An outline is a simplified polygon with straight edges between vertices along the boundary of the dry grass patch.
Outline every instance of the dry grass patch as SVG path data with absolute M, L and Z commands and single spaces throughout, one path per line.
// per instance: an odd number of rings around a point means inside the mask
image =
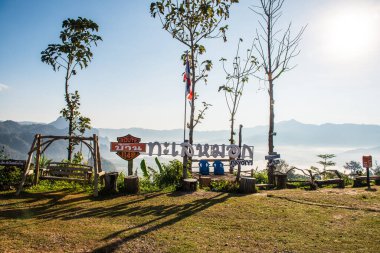
M 174 193 L 157 193 L 126 196 L 118 196 L 95 199 L 84 193 L 75 194 L 64 192 L 40 193 L 28 193 L 16 198 L 10 193 L 0 193 L 0 252 L 7 252 L 377 252 L 380 239 L 380 212 L 360 210 L 360 208 L 379 208 L 380 200 L 380 192 L 367 192 L 361 189 L 324 189 L 317 191 L 291 190 L 271 191 L 250 195 L 244 195 L 198 191 L 192 194 Z M 336 207 L 317 206 L 306 202 L 319 203 L 340 206 L 348 206 L 358 208 L 353 210 Z M 290 200 L 304 201 L 305 203 L 294 202 Z

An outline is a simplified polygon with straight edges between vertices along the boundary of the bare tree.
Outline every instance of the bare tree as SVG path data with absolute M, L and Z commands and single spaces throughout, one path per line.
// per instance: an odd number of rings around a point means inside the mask
M 158 17 L 162 24 L 164 29 L 172 35 L 172 37 L 182 43 L 187 49 L 190 58 L 191 78 L 191 82 L 193 94 L 191 104 L 190 120 L 188 125 L 189 131 L 189 143 L 193 145 L 193 134 L 195 126 L 203 119 L 205 111 L 211 106 L 203 101 L 203 109 L 200 110 L 198 116 L 195 116 L 195 99 L 197 98 L 196 85 L 199 81 L 207 82 L 208 72 L 212 69 L 212 64 L 211 60 L 199 61 L 199 56 L 204 54 L 206 50 L 205 46 L 201 44 L 205 39 L 222 38 L 226 41 L 226 37 L 227 25 L 222 26 L 223 22 L 229 18 L 229 10 L 231 5 L 238 2 L 238 0 L 194 0 L 190 1 L 186 0 L 159 0 L 150 4 L 150 13 L 154 18 Z M 181 58 L 185 64 L 187 53 L 184 53 Z
M 240 37 L 238 44 L 235 57 L 234 58 L 232 64 L 233 69 L 232 72 L 227 71 L 225 64 L 226 60 L 225 58 L 221 58 L 224 70 L 226 74 L 226 83 L 219 87 L 219 92 L 224 91 L 225 98 L 227 106 L 229 111 L 230 117 L 230 138 L 229 140 L 231 144 L 235 144 L 234 136 L 235 134 L 234 129 L 235 121 L 235 117 L 239 107 L 245 84 L 249 82 L 249 77 L 255 73 L 258 69 L 258 64 L 257 60 L 253 55 L 253 50 L 254 44 L 253 42 L 251 48 L 246 50 L 246 55 L 244 59 L 241 58 L 240 53 L 240 45 L 243 40 Z
M 270 112 L 269 119 L 268 144 L 268 154 L 272 154 L 274 149 L 273 140 L 273 136 L 277 134 L 274 131 L 274 81 L 280 77 L 285 72 L 293 69 L 295 65 L 291 66 L 290 61 L 300 53 L 298 46 L 306 26 L 302 27 L 298 33 L 293 37 L 291 31 L 292 23 L 289 23 L 284 32 L 277 28 L 277 23 L 282 14 L 281 9 L 285 0 L 260 0 L 260 5 L 249 8 L 260 17 L 258 22 L 261 29 L 256 29 L 256 35 L 257 43 L 255 44 L 255 48 L 259 56 L 265 74 L 261 79 L 268 83 L 269 105 Z M 274 166 L 269 166 L 268 173 L 269 183 L 274 183 Z

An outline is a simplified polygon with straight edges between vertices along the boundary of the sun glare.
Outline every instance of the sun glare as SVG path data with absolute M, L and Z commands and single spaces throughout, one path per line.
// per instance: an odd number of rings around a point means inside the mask
M 329 56 L 337 60 L 346 60 L 354 58 L 359 58 L 366 57 L 379 47 L 378 43 L 379 43 L 380 31 L 379 27 L 380 21 L 380 13 L 379 15 L 380 8 L 372 8 L 369 6 L 352 6 L 349 8 L 340 8 L 337 10 L 330 12 L 324 20 L 324 46 Z

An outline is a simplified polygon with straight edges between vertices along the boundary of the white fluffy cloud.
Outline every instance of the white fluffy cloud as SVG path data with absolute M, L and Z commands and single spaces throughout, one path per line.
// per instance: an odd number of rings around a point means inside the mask
M 0 92 L 1 92 L 8 89 L 8 86 L 4 84 L 0 83 Z

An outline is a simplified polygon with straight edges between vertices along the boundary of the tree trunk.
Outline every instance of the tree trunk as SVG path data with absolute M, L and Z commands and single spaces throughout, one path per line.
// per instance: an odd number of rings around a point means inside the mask
M 274 149 L 273 141 L 274 131 L 274 107 L 273 88 L 273 83 L 272 76 L 273 75 L 269 74 L 269 94 L 270 108 L 269 123 L 268 142 L 268 154 L 270 155 L 273 153 Z M 274 166 L 268 166 L 268 178 L 269 184 L 274 184 Z
M 191 106 L 190 120 L 189 127 L 189 144 L 192 145 L 193 143 L 193 139 L 194 121 L 195 101 L 195 68 L 194 61 L 195 63 L 194 56 L 195 50 L 193 44 L 193 36 L 194 35 L 190 34 L 191 38 L 191 69 L 192 73 L 191 74 L 192 90 L 193 96 L 192 95 Z M 190 168 L 188 169 L 191 169 L 192 161 L 192 157 L 188 158 L 190 161 L 190 163 L 184 164 L 184 167 L 187 168 L 187 164 L 190 164 Z M 184 172 L 184 178 L 186 178 L 187 174 L 185 176 L 185 170 Z
M 69 85 L 69 83 L 70 67 L 71 66 L 70 61 L 67 66 L 67 68 L 65 80 L 65 97 L 67 106 L 70 110 L 70 115 L 68 119 L 69 121 L 69 136 L 73 135 L 72 134 L 73 118 L 73 112 L 70 100 L 69 93 L 69 89 L 68 91 Z M 69 139 L 67 160 L 68 159 L 70 162 L 72 158 L 72 152 L 73 146 L 72 141 L 73 140 Z
M 244 194 L 251 193 L 255 193 L 257 192 L 256 185 L 256 179 L 254 178 L 243 177 L 240 179 L 239 186 L 239 191 L 242 193 L 246 193 Z
M 128 194 L 134 194 L 138 192 L 139 190 L 139 180 L 138 176 L 128 176 L 124 178 L 124 182 L 125 192 Z
M 230 128 L 231 126 L 230 135 L 230 144 L 234 144 L 234 117 L 235 116 L 231 115 L 231 124 Z
M 70 137 L 69 139 L 68 152 L 68 160 L 71 161 L 72 159 L 73 145 L 73 141 Z M 69 136 L 72 136 L 73 130 L 72 128 L 73 124 L 73 119 L 71 116 L 69 119 Z M 71 110 L 70 114 L 72 115 L 73 112 Z

